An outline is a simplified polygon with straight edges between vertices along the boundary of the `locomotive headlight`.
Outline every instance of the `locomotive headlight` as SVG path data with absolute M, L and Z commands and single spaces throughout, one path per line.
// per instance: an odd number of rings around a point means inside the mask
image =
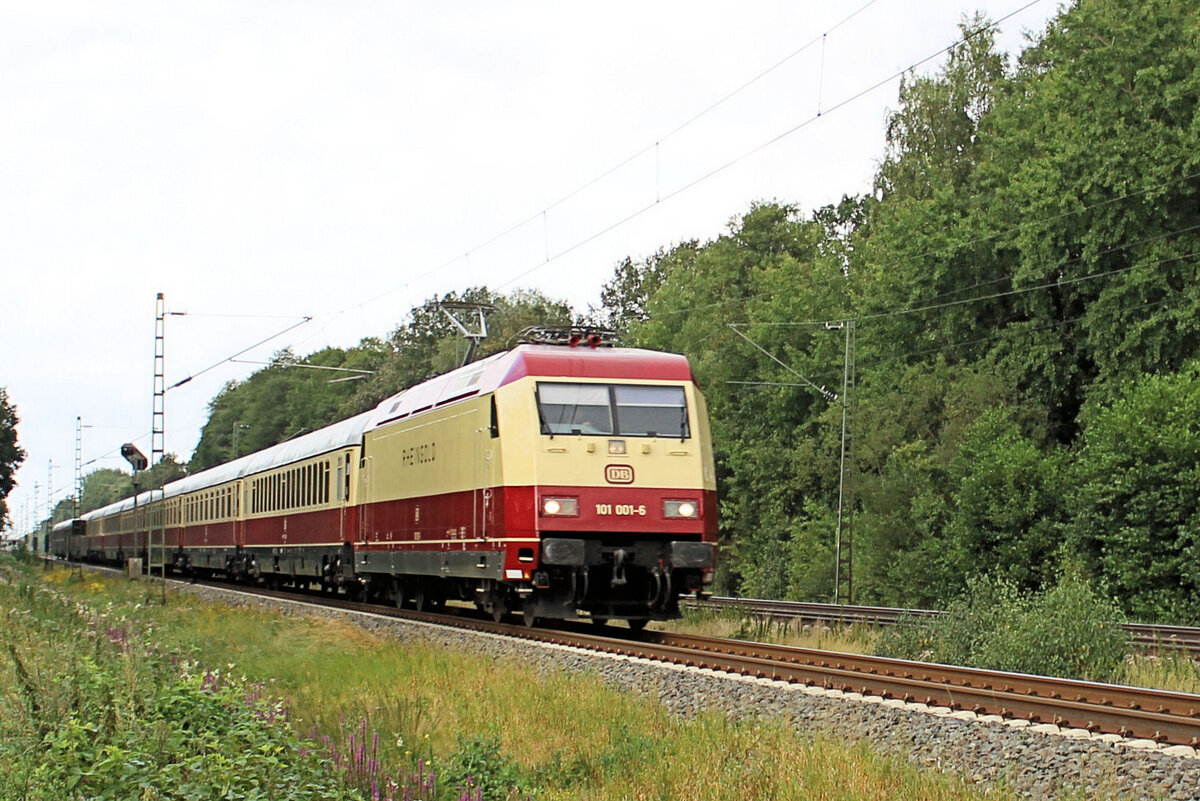
M 695 518 L 698 514 L 698 507 L 695 502 L 687 500 L 668 500 L 664 502 L 664 517 L 671 518 Z
M 623 455 L 627 452 L 625 440 L 613 439 L 608 440 L 608 453 L 611 455 Z
M 544 497 L 541 508 L 543 516 L 570 517 L 578 516 L 578 499 L 574 497 Z

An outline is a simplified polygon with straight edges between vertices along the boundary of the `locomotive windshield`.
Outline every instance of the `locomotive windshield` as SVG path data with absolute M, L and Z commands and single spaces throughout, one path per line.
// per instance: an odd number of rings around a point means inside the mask
M 614 435 L 686 439 L 690 436 L 685 394 L 681 386 L 582 384 L 541 382 L 536 386 L 542 434 Z

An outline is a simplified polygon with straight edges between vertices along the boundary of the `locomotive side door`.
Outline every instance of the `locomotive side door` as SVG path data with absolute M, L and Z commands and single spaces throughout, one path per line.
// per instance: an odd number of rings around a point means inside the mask
M 371 481 L 373 473 L 373 458 L 366 455 L 365 446 L 358 463 L 358 483 L 356 496 L 354 500 L 357 506 L 359 514 L 359 541 L 365 543 L 371 540 L 374 534 L 375 515 L 374 506 L 371 502 Z
M 473 500 L 473 523 L 474 535 L 480 539 L 486 539 L 489 535 L 494 519 L 492 504 L 493 500 L 493 489 L 497 483 L 498 440 L 499 434 L 495 396 L 493 394 L 484 406 L 485 424 L 475 429 L 476 437 Z
M 331 477 L 333 484 L 333 490 L 332 495 L 338 509 L 338 524 L 339 542 L 356 541 L 360 539 L 359 531 L 355 527 L 352 531 L 349 527 L 354 525 L 355 518 L 350 515 L 351 495 L 350 489 L 351 473 L 351 451 L 347 451 L 334 455 Z

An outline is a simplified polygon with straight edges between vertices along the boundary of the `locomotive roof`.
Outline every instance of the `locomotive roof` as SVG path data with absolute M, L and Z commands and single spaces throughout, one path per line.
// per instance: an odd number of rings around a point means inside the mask
M 326 427 L 169 483 L 163 489 L 138 493 L 137 506 L 214 486 L 359 443 L 365 431 L 431 408 L 495 390 L 501 386 L 528 376 L 625 380 L 657 380 L 692 381 L 693 377 L 686 358 L 682 355 L 645 349 L 523 344 L 425 381 L 386 399 L 374 409 Z M 130 497 L 83 515 L 87 521 L 134 509 L 136 498 Z
M 666 380 L 693 381 L 693 376 L 685 356 L 644 349 L 525 344 L 467 365 L 409 388 L 383 401 L 376 409 L 368 430 L 431 408 L 495 390 L 504 385 L 528 376 L 630 380 Z

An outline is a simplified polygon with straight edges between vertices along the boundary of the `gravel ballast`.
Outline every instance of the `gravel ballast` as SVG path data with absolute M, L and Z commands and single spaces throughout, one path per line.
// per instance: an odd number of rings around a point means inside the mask
M 307 603 L 263 598 L 192 585 L 175 585 L 225 603 L 269 608 L 291 614 L 333 617 L 350 620 L 366 630 L 403 640 L 418 640 L 500 658 L 520 658 L 540 670 L 587 671 L 613 687 L 655 698 L 675 714 L 687 717 L 704 710 L 719 710 L 735 718 L 772 717 L 788 720 L 799 733 L 853 743 L 866 741 L 879 753 L 904 758 L 920 766 L 959 775 L 984 787 L 1007 787 L 1026 797 L 1043 800 L 1063 797 L 1200 800 L 1200 762 L 1193 748 L 1182 746 L 1164 748 L 1155 743 L 1015 721 L 861 695 L 654 662 L 640 658 L 608 655 L 577 649 L 326 608 Z

